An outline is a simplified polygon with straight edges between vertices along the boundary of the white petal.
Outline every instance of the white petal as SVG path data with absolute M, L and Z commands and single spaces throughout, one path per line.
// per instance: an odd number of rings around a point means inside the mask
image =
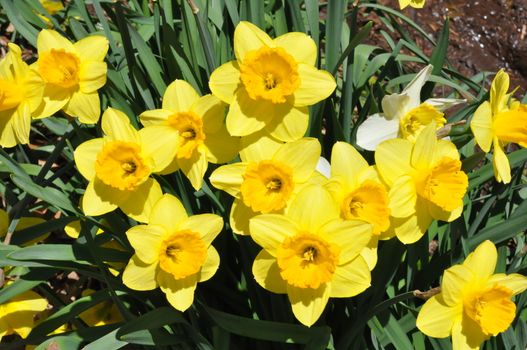
M 405 93 L 410 97 L 410 106 L 414 107 L 418 106 L 421 102 L 420 101 L 420 93 L 422 88 L 430 77 L 432 73 L 433 67 L 432 65 L 428 65 L 419 72 L 416 75 L 403 91 Z
M 329 179 L 331 175 L 331 166 L 327 159 L 323 158 L 325 157 L 320 157 L 316 166 L 316 170 L 324 176 Z
M 439 98 L 432 98 L 425 101 L 425 103 L 426 103 L 433 106 L 440 111 L 444 111 L 454 106 L 462 103 L 466 103 L 468 101 L 465 99 L 459 99 Z
M 367 118 L 358 128 L 356 138 L 356 144 L 362 148 L 367 150 L 374 151 L 379 143 L 386 140 L 396 138 L 398 134 L 399 126 L 399 120 L 397 119 L 388 120 L 378 114 L 376 114 Z

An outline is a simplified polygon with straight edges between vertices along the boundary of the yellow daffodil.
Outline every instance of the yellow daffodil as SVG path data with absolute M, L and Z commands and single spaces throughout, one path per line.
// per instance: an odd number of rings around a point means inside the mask
M 213 95 L 207 95 L 200 97 L 191 85 L 181 80 L 176 80 L 168 86 L 164 95 L 161 109 L 146 111 L 140 115 L 140 119 L 144 126 L 159 125 L 168 125 L 179 132 L 180 138 L 172 141 L 178 144 L 178 152 L 172 163 L 163 173 L 170 173 L 180 169 L 190 181 L 193 187 L 198 190 L 202 187 L 204 175 L 207 169 L 208 163 L 226 163 L 235 157 L 239 149 L 239 138 L 230 136 L 223 121 L 225 116 L 225 104 Z
M 107 300 L 100 303 L 81 313 L 79 316 L 88 326 L 93 327 L 102 326 L 115 323 L 122 322 L 123 320 L 121 314 L 116 306 L 111 300 Z M 93 294 L 95 291 L 91 289 L 87 289 L 82 292 L 82 297 L 87 296 Z
M 481 104 L 475 112 L 470 124 L 475 140 L 484 152 L 489 152 L 492 146 L 494 151 L 493 158 L 493 164 L 495 177 L 498 182 L 509 183 L 511 180 L 511 173 L 509 161 L 504 151 L 503 147 L 511 142 L 516 143 L 523 147 L 527 147 L 527 105 L 521 105 L 517 103 L 509 107 L 509 101 L 512 93 L 507 93 L 509 86 L 509 77 L 507 73 L 500 69 L 492 83 L 490 93 L 490 101 L 486 101 Z
M 450 222 L 460 216 L 463 208 L 463 198 L 467 189 L 468 181 L 467 175 L 462 171 L 458 152 L 454 144 L 445 140 L 436 140 L 436 127 L 433 122 L 419 134 L 415 143 L 408 140 L 394 139 L 385 141 L 378 146 L 375 153 L 376 166 L 382 178 L 389 187 L 389 196 L 392 219 L 392 226 L 399 240 L 406 244 L 414 243 L 421 238 L 434 219 Z
M 331 157 L 331 176 L 326 188 L 330 191 L 340 208 L 340 217 L 345 220 L 358 219 L 368 222 L 373 225 L 372 232 L 372 237 L 363 255 L 372 270 L 375 265 L 377 257 L 376 251 L 378 240 L 391 238 L 393 233 L 388 230 L 390 223 L 390 215 L 388 191 L 380 179 L 376 169 L 367 162 L 351 145 L 344 142 L 337 142 L 333 147 Z
M 34 318 L 36 314 L 45 310 L 48 304 L 47 300 L 36 293 L 32 291 L 26 291 L 9 300 L 7 303 L 0 305 L 0 341 L 3 336 L 17 333 L 21 338 L 26 338 L 31 331 L 34 325 Z
M 519 274 L 513 274 L 507 275 L 503 273 L 494 274 L 497 260 L 497 250 L 493 243 L 487 240 L 480 244 L 466 259 L 462 264 L 455 265 L 445 271 L 441 283 L 441 292 L 426 301 L 419 313 L 417 319 L 417 327 L 426 335 L 437 338 L 444 338 L 452 335 L 453 350 L 470 349 L 479 349 L 482 342 L 504 331 L 510 326 L 516 315 L 516 307 L 511 298 L 527 289 L 527 278 Z
M 122 112 L 109 107 L 104 113 L 102 119 L 102 129 L 105 137 L 89 140 L 78 146 L 74 153 L 75 162 L 79 171 L 89 182 L 82 201 L 82 209 L 86 215 L 101 215 L 109 212 L 119 207 L 123 212 L 137 221 L 146 222 L 150 209 L 162 195 L 161 188 L 157 181 L 151 178 L 149 174 L 162 172 L 175 157 L 177 150 L 177 144 L 172 141 L 178 138 L 178 131 L 168 126 L 152 126 L 144 128 L 138 131 L 134 129 L 126 115 Z
M 62 109 L 67 114 L 73 117 L 77 117 L 81 123 L 95 123 L 99 120 L 100 112 L 100 102 L 98 91 L 106 82 L 107 67 L 104 59 L 108 50 L 108 41 L 105 37 L 98 35 L 90 36 L 73 43 L 53 30 L 45 29 L 40 32 L 37 39 L 38 59 L 33 65 L 45 82 L 43 102 L 35 114 L 41 117 L 47 117 Z
M 404 138 L 415 142 L 417 135 L 430 123 L 435 122 L 437 129 L 443 127 L 446 122 L 443 111 L 448 108 L 459 103 L 464 102 L 464 100 L 440 98 L 429 99 L 421 103 L 420 98 L 421 89 L 429 78 L 434 66 L 428 65 L 416 75 L 413 79 L 400 94 L 395 93 L 390 95 L 386 95 L 382 100 L 382 105 L 383 113 L 370 116 L 360 125 L 357 131 L 356 144 L 362 148 L 371 151 L 375 150 L 378 144 L 385 140 L 396 138 Z
M 370 268 L 360 253 L 371 238 L 372 225 L 361 220 L 343 220 L 339 218 L 339 208 L 329 192 L 321 186 L 313 185 L 304 188 L 294 199 L 285 215 L 277 214 L 262 214 L 250 219 L 251 236 L 263 249 L 255 259 L 252 270 L 256 281 L 264 288 L 274 293 L 287 294 L 295 316 L 303 325 L 310 326 L 315 323 L 320 316 L 330 297 L 350 297 L 360 293 L 369 287 L 371 279 Z
M 227 128 L 230 134 L 236 136 L 245 136 L 263 129 L 277 139 L 284 141 L 292 141 L 301 138 L 307 130 L 309 114 L 308 107 L 328 97 L 336 87 L 335 79 L 328 72 L 315 68 L 317 49 L 314 41 L 304 33 L 292 32 L 272 39 L 263 31 L 251 23 L 242 21 L 237 26 L 234 33 L 234 49 L 236 60 L 225 63 L 214 71 L 210 77 L 209 86 L 213 94 L 230 105 L 226 120 Z
M 46 222 L 46 220 L 42 218 L 38 217 L 21 217 L 16 227 L 15 232 L 26 229 L 39 224 Z M 7 212 L 0 208 L 0 238 L 4 238 L 6 236 L 10 222 Z M 47 232 L 29 241 L 24 243 L 23 246 L 30 245 L 37 243 L 47 238 L 51 233 Z
M 53 15 L 59 12 L 64 9 L 64 6 L 61 0 L 39 0 L 39 1 L 45 9 L 48 12 L 52 15 Z
M 408 6 L 410 6 L 414 8 L 419 8 L 417 9 L 423 8 L 425 4 L 425 0 L 399 0 L 400 9 L 402 10 Z
M 20 47 L 12 43 L 8 43 L 9 51 L 6 55 L 0 62 L 0 147 L 12 147 L 18 144 L 27 144 L 29 139 L 31 120 L 32 115 L 39 106 L 41 102 L 44 88 L 44 83 L 37 73 L 31 70 L 27 64 L 22 60 Z
M 155 205 L 149 218 L 149 224 L 136 226 L 127 231 L 127 236 L 135 252 L 125 269 L 123 276 L 123 281 L 125 285 L 134 290 L 151 290 L 160 287 L 173 307 L 181 311 L 188 309 L 193 302 L 196 284 L 210 279 L 215 273 L 219 265 L 219 257 L 218 253 L 211 243 L 223 228 L 223 218 L 213 214 L 204 214 L 188 216 L 180 201 L 172 195 L 165 194 Z
M 222 166 L 215 170 L 210 177 L 211 184 L 235 197 L 230 214 L 230 223 L 234 233 L 249 235 L 249 219 L 259 213 L 282 212 L 302 186 L 308 182 L 314 173 L 321 151 L 320 143 L 315 138 L 305 138 L 292 142 L 284 144 L 267 137 L 262 137 L 253 143 L 250 138 L 243 138 L 240 154 L 241 162 Z

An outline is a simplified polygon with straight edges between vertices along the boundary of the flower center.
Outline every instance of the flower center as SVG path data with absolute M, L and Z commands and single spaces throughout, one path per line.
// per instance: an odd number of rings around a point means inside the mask
M 510 300 L 513 295 L 513 291 L 504 286 L 496 285 L 492 287 L 482 290 L 478 290 L 471 293 L 464 297 L 464 312 L 473 320 L 480 325 L 481 329 L 485 334 L 494 336 L 506 330 L 512 322 L 516 314 L 516 305 Z
M 207 247 L 198 233 L 188 230 L 184 230 L 173 233 L 162 242 L 159 252 L 159 264 L 160 268 L 174 276 L 177 279 L 181 279 L 199 272 L 207 256 Z
M 468 180 L 467 176 L 461 169 L 461 161 L 447 157 L 443 157 L 437 162 L 435 166 L 427 171 L 421 171 L 417 172 L 416 186 L 417 192 L 420 196 L 430 201 L 441 208 L 446 211 L 451 211 L 462 205 L 462 200 L 468 186 Z
M 177 154 L 177 158 L 190 158 L 197 147 L 203 143 L 205 139 L 205 135 L 203 131 L 203 123 L 201 118 L 193 112 L 176 112 L 168 118 L 167 124 L 175 128 L 179 131 L 179 145 Z
M 500 141 L 517 143 L 524 147 L 527 147 L 527 105 L 520 105 L 518 108 L 499 113 L 494 117 L 493 126 L 494 132 L 496 136 Z
M 244 204 L 250 207 L 255 211 L 264 213 L 279 210 L 285 207 L 294 187 L 293 176 L 293 170 L 285 164 L 274 160 L 265 160 L 258 163 L 250 163 L 246 169 L 241 186 L 242 197 Z
M 418 134 L 429 124 L 433 121 L 435 121 L 438 129 L 444 126 L 446 119 L 444 118 L 444 114 L 431 105 L 423 102 L 421 105 L 412 109 L 403 116 L 400 120 L 400 126 L 399 131 L 402 138 L 408 139 L 414 142 Z
M 240 65 L 241 79 L 249 96 L 254 100 L 261 99 L 274 103 L 282 103 L 286 102 L 286 97 L 292 95 L 300 84 L 300 77 L 295 59 L 282 48 L 271 48 L 264 46 L 259 49 L 248 52 Z
M 20 104 L 23 99 L 24 95 L 23 87 L 12 80 L 4 80 L 0 79 L 0 111 L 8 110 L 16 107 Z
M 78 85 L 79 81 L 80 61 L 76 54 L 67 52 L 63 49 L 50 49 L 52 50 L 41 53 L 38 60 L 38 66 L 40 74 L 46 82 L 60 86 L 64 88 L 69 88 Z
M 117 189 L 122 190 L 132 191 L 147 179 L 150 174 L 150 170 L 141 155 L 141 150 L 140 146 L 134 143 L 119 141 L 112 141 L 105 144 L 103 148 L 97 156 L 95 164 L 96 176 L 104 183 Z
M 388 196 L 385 187 L 381 184 L 371 180 L 366 180 L 356 189 L 348 194 L 341 203 L 341 217 L 348 220 L 353 219 L 360 219 L 368 222 L 373 225 L 373 234 L 377 235 L 388 229 L 390 223 L 389 219 L 390 213 L 388 206 Z
M 286 238 L 278 248 L 277 253 L 277 261 L 280 271 L 280 275 L 285 281 L 291 285 L 302 288 L 311 288 L 316 289 L 322 284 L 330 281 L 338 263 L 340 248 L 318 236 L 307 232 L 302 232 L 294 236 Z

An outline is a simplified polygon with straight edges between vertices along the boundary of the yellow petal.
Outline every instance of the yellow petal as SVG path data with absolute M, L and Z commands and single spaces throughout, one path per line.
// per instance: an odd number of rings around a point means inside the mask
M 207 161 L 216 164 L 226 163 L 235 158 L 239 151 L 240 147 L 240 138 L 229 135 L 225 125 L 222 125 L 214 134 L 207 134 L 204 143 L 207 148 L 206 157 L 207 155 Z
M 108 51 L 109 45 L 108 39 L 101 35 L 93 35 L 84 38 L 73 44 L 78 54 L 84 62 L 86 60 L 99 61 L 103 61 Z
M 198 275 L 198 282 L 206 281 L 212 278 L 218 269 L 220 263 L 220 259 L 219 255 L 217 251 L 213 246 L 209 246 L 207 252 L 207 256 L 205 261 Z
M 336 87 L 336 83 L 334 77 L 328 72 L 323 70 L 319 70 L 313 66 L 311 66 L 304 64 L 298 64 L 298 70 L 300 77 L 300 85 L 294 93 L 294 103 L 295 107 L 302 106 L 309 106 L 327 98 L 332 94 Z
M 119 203 L 119 208 L 127 215 L 137 221 L 146 223 L 147 222 L 153 207 L 162 196 L 162 191 L 160 185 L 156 180 L 150 178 L 136 188 L 130 195 L 134 200 L 124 200 Z
M 257 132 L 257 133 L 241 138 L 240 145 L 240 157 L 243 162 L 259 162 L 259 161 L 272 159 L 278 150 L 284 143 L 273 138 L 267 135 L 263 132 Z
M 428 169 L 431 161 L 435 156 L 435 151 L 437 142 L 436 129 L 436 125 L 434 121 L 425 127 L 419 134 L 416 141 L 413 151 L 411 161 L 412 166 L 417 169 Z
M 471 269 L 464 265 L 455 265 L 445 270 L 441 284 L 441 290 L 442 300 L 444 304 L 453 307 L 463 303 L 463 289 L 472 282 L 474 281 L 475 275 Z
M 258 214 L 249 207 L 245 205 L 241 199 L 236 198 L 232 204 L 230 214 L 229 221 L 232 231 L 237 234 L 244 235 L 250 235 L 249 227 L 249 223 L 250 219 Z
M 138 225 L 129 229 L 126 233 L 127 238 L 134 249 L 137 257 L 142 262 L 146 264 L 151 264 L 159 260 L 159 251 L 163 236 L 167 233 L 166 229 L 164 227 L 155 225 Z
M 266 125 L 265 129 L 272 137 L 285 142 L 289 142 L 297 140 L 304 136 L 308 128 L 309 116 L 309 111 L 307 107 L 297 107 L 289 108 L 292 106 L 285 104 L 275 105 L 275 117 Z
M 477 108 L 472 119 L 470 123 L 470 127 L 474 135 L 476 142 L 484 152 L 489 152 L 492 144 L 493 135 L 492 124 L 492 115 L 491 106 L 489 102 L 485 101 Z
M 221 101 L 220 99 L 213 95 L 208 94 L 199 98 L 191 107 L 191 111 L 192 111 L 202 118 L 203 122 L 203 129 L 206 135 L 214 134 L 215 133 L 220 132 L 221 128 L 225 128 L 224 119 L 225 121 L 225 116 L 226 104 Z
M 320 157 L 321 151 L 321 147 L 318 139 L 312 138 L 304 138 L 296 141 L 287 143 L 281 146 L 274 155 L 273 159 L 281 162 L 293 168 L 293 178 L 295 182 L 305 182 L 313 173 Z
M 241 21 L 235 28 L 234 37 L 234 49 L 237 60 L 242 61 L 246 53 L 250 51 L 258 49 L 262 46 L 274 47 L 273 41 L 266 33 L 253 24 L 245 21 Z
M 416 205 L 416 214 L 410 216 L 406 218 L 393 218 L 392 223 L 396 236 L 402 243 L 407 244 L 415 243 L 417 241 L 423 236 L 433 220 L 433 219 L 429 213 L 426 206 L 418 201 Z
M 445 140 L 437 140 L 436 148 L 434 154 L 434 158 L 431 163 L 434 164 L 438 162 L 444 157 L 448 157 L 452 159 L 459 159 L 460 155 L 458 150 L 456 146 L 451 141 Z
M 287 292 L 289 300 L 291 303 L 294 315 L 301 323 L 309 327 L 315 323 L 322 313 L 329 299 L 331 288 L 328 284 L 323 284 L 318 289 L 304 288 L 300 288 L 289 285 L 287 285 Z
M 100 100 L 97 91 L 89 93 L 79 91 L 73 93 L 69 101 L 63 108 L 64 112 L 69 115 L 78 118 L 81 123 L 89 124 L 93 124 L 98 122 L 100 115 Z
M 145 127 L 150 126 L 164 124 L 166 123 L 168 118 L 174 113 L 170 111 L 163 109 L 156 109 L 154 110 L 149 110 L 142 113 L 139 116 L 141 122 Z
M 509 88 L 509 76 L 502 68 L 496 75 L 492 82 L 490 92 L 490 103 L 493 115 L 496 115 L 503 110 L 507 108 L 509 96 L 507 92 Z
M 389 192 L 389 208 L 393 217 L 402 218 L 408 217 L 416 212 L 416 207 L 417 195 L 414 181 L 412 177 L 408 175 L 404 175 L 395 180 Z
M 396 179 L 402 175 L 411 173 L 412 169 L 410 163 L 413 145 L 410 141 L 401 139 L 393 139 L 385 141 L 378 145 L 375 152 L 375 163 L 380 174 L 384 181 L 391 187 Z
M 15 131 L 13 127 L 12 117 L 14 112 L 13 110 L 9 110 L 5 111 L 0 111 L 0 146 L 5 147 L 13 147 L 17 145 L 17 137 Z
M 98 216 L 112 211 L 117 208 L 117 203 L 123 200 L 121 196 L 128 198 L 128 193 L 123 193 L 123 191 L 116 190 L 111 187 L 106 185 L 96 178 L 94 178 L 88 185 L 82 199 L 82 209 L 85 214 L 91 216 Z
M 399 0 L 399 5 L 401 10 L 405 8 L 410 5 L 411 1 L 412 0 Z
M 463 264 L 463 266 L 468 268 L 477 276 L 481 278 L 488 278 L 494 273 L 498 256 L 496 248 L 494 244 L 490 240 L 486 240 L 479 244 L 473 252 L 468 255 Z
M 81 224 L 80 220 L 76 220 L 67 224 L 64 228 L 65 233 L 71 238 L 76 239 L 79 237 L 81 230 Z
M 218 168 L 210 175 L 209 180 L 213 186 L 226 192 L 230 194 L 231 196 L 238 197 L 240 192 L 240 187 L 243 181 L 243 177 L 242 176 L 245 172 L 248 163 L 235 163 L 233 164 L 225 165 Z
M 479 325 L 468 317 L 464 316 L 461 320 L 457 319 L 452 328 L 452 342 L 453 350 L 479 350 L 482 342 L 489 338 L 483 334 Z
M 209 87 L 214 96 L 215 96 L 229 105 L 234 101 L 235 95 L 241 83 L 239 66 L 236 61 L 230 61 L 215 69 L 212 73 L 209 80 Z
M 289 54 L 294 57 L 295 61 L 299 63 L 303 63 L 311 66 L 315 66 L 317 55 L 317 48 L 315 43 L 313 39 L 304 33 L 298 32 L 292 32 L 281 35 L 273 40 L 274 45 L 277 47 L 282 47 Z
M 281 294 L 287 293 L 287 287 L 286 282 L 282 279 L 276 259 L 265 250 L 261 250 L 255 259 L 252 268 L 252 272 L 257 283 L 265 289 L 274 293 Z
M 196 287 L 198 274 L 194 274 L 182 279 L 176 279 L 171 275 L 161 270 L 159 270 L 157 277 L 161 290 L 165 293 L 168 301 L 173 307 L 182 312 L 189 308 L 192 305 L 194 297 L 194 292 Z
M 85 93 L 91 93 L 96 91 L 106 84 L 107 76 L 107 66 L 105 62 L 95 61 L 87 61 L 83 62 L 80 68 L 79 76 L 80 82 L 79 81 L 80 90 Z
M 273 119 L 275 115 L 275 105 L 269 102 L 262 100 L 252 100 L 244 89 L 239 89 L 236 94 L 235 98 L 232 102 L 230 106 L 226 121 L 227 129 L 232 136 L 246 136 L 263 129 L 269 121 Z
M 447 222 L 451 222 L 458 218 L 462 214 L 464 206 L 462 205 L 455 209 L 451 211 L 448 211 L 444 210 L 430 201 L 427 201 L 427 205 L 429 210 L 430 215 L 436 220 L 446 221 Z
M 6 211 L 2 209 L 0 209 L 0 237 L 4 237 L 6 234 L 8 229 L 9 223 L 9 219 L 8 215 Z
M 156 272 L 158 264 L 157 263 L 149 264 L 143 263 L 135 254 L 130 260 L 125 269 L 122 276 L 123 282 L 130 289 L 143 291 L 155 289 L 158 285 L 156 281 Z
M 434 296 L 427 300 L 420 310 L 416 321 L 416 325 L 420 331 L 428 336 L 436 338 L 444 338 L 450 336 L 455 320 L 460 318 L 462 314 L 462 305 L 450 306 L 446 305 L 442 299 L 441 294 Z
M 140 143 L 140 139 L 138 133 L 131 124 L 128 116 L 121 111 L 113 108 L 107 108 L 102 117 L 102 129 L 106 137 L 110 140 L 116 140 L 132 142 L 136 143 Z
M 154 165 L 151 171 L 155 173 L 163 171 L 175 158 L 178 148 L 178 144 L 179 132 L 174 128 L 164 125 L 156 125 L 152 126 L 149 126 L 139 130 L 138 134 L 141 141 L 141 147 L 142 151 L 146 157 L 152 159 L 154 163 Z
M 42 100 L 42 102 L 38 108 L 33 112 L 33 118 L 43 118 L 48 117 L 52 115 L 64 107 L 68 102 L 73 92 L 67 89 L 57 88 L 54 86 L 47 84 L 44 89 Z
M 98 138 L 90 140 L 83 143 L 76 148 L 74 152 L 74 157 L 75 163 L 79 172 L 88 180 L 92 180 L 95 176 L 95 164 L 98 153 L 102 150 L 104 143 L 103 138 Z
M 508 275 L 502 273 L 493 275 L 488 279 L 487 283 L 487 287 L 492 287 L 495 285 L 505 286 L 506 287 L 513 291 L 513 295 L 521 293 L 527 289 L 527 277 L 519 274 L 515 273 Z
M 203 185 L 203 178 L 208 166 L 206 151 L 202 148 L 197 152 L 193 152 L 192 156 L 188 159 L 182 158 L 178 159 L 178 164 L 181 170 L 191 183 L 193 187 L 196 191 L 200 189 Z
M 345 264 L 357 257 L 369 242 L 372 236 L 372 225 L 362 220 L 349 220 L 335 219 L 322 226 L 317 232 L 325 237 L 324 238 L 340 247 L 339 261 L 339 265 Z
M 223 220 L 220 216 L 213 214 L 200 214 L 191 216 L 184 220 L 179 227 L 180 230 L 188 230 L 196 232 L 200 234 L 200 238 L 204 241 L 207 246 L 211 244 L 218 234 L 222 231 L 223 227 Z
M 167 88 L 163 96 L 162 109 L 169 110 L 175 112 L 186 112 L 190 111 L 191 107 L 199 98 L 199 96 L 195 89 L 188 83 L 182 80 L 174 80 Z
M 359 255 L 354 259 L 343 265 L 337 266 L 331 282 L 331 288 L 330 297 L 340 297 L 338 298 L 351 297 L 359 294 L 371 286 L 371 275 L 369 267 L 363 257 Z
M 165 227 L 168 232 L 176 231 L 182 222 L 186 220 L 188 217 L 187 213 L 180 200 L 171 194 L 164 194 L 155 204 L 149 217 L 149 224 Z
M 250 221 L 250 230 L 251 236 L 257 244 L 259 244 L 262 248 L 266 250 L 273 256 L 275 256 L 277 247 L 283 242 L 285 238 L 295 235 L 298 231 L 297 225 L 284 215 L 274 214 L 264 214 L 253 217 Z
M 312 185 L 306 187 L 299 192 L 291 204 L 288 213 L 289 217 L 300 226 L 300 228 L 309 232 L 315 232 L 322 226 L 330 221 L 339 217 L 339 208 L 329 192 L 321 186 Z M 316 206 L 312 204 L 316 202 Z
M 375 267 L 377 263 L 378 256 L 377 254 L 378 240 L 381 238 L 377 236 L 372 236 L 366 247 L 362 250 L 360 254 L 363 258 L 368 266 L 369 270 L 372 271 Z
M 333 146 L 331 157 L 331 176 L 341 176 L 345 178 L 350 177 L 363 171 L 370 166 L 367 162 L 353 146 L 345 142 L 336 142 Z
M 37 48 L 39 53 L 49 51 L 52 49 L 63 49 L 67 52 L 76 52 L 75 48 L 71 42 L 57 32 L 53 30 L 47 29 L 43 29 L 45 30 L 41 30 L 37 38 Z
M 495 177 L 498 182 L 502 182 L 506 184 L 510 183 L 511 179 L 511 173 L 510 164 L 508 159 L 500 143 L 497 138 L 494 138 L 494 148 L 493 165 Z

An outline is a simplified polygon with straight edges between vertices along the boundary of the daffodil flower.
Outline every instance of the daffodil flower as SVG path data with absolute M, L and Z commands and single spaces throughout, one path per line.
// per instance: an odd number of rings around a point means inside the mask
M 160 287 L 173 307 L 181 311 L 188 309 L 193 302 L 196 283 L 208 280 L 215 274 L 220 262 L 218 253 L 211 243 L 223 228 L 223 218 L 213 214 L 204 214 L 188 216 L 181 202 L 174 196 L 165 194 L 155 205 L 149 218 L 149 224 L 135 226 L 128 230 L 126 234 L 135 252 L 125 269 L 123 273 L 123 281 L 125 285 L 134 290 L 150 290 Z
M 371 238 L 372 225 L 362 220 L 343 220 L 339 218 L 339 208 L 329 192 L 321 186 L 313 185 L 304 188 L 294 199 L 285 215 L 277 214 L 262 214 L 250 219 L 251 236 L 263 249 L 255 259 L 252 270 L 256 281 L 264 288 L 274 293 L 287 294 L 295 316 L 303 325 L 310 326 L 318 320 L 330 297 L 342 298 L 357 295 L 369 287 L 371 279 L 370 268 L 360 253 Z
M 67 114 L 73 117 L 77 117 L 81 123 L 94 124 L 100 119 L 100 102 L 98 91 L 106 82 L 107 67 L 104 59 L 108 50 L 108 41 L 105 37 L 98 35 L 90 36 L 73 43 L 53 30 L 45 29 L 40 32 L 37 39 L 38 59 L 33 66 L 45 82 L 43 102 L 35 114 L 40 117 L 47 117 L 62 109 Z
M 495 177 L 498 182 L 502 182 L 506 184 L 511 181 L 511 173 L 509 161 L 504 151 L 503 147 L 511 142 L 517 143 L 523 147 L 527 147 L 527 105 L 515 104 L 509 108 L 509 101 L 512 93 L 507 93 L 509 86 L 509 77 L 507 73 L 500 69 L 492 83 L 490 91 L 490 101 L 486 101 L 481 104 L 475 112 L 470 124 L 476 142 L 484 152 L 489 152 L 493 146 L 493 164 Z
M 396 138 L 402 138 L 414 141 L 423 128 L 434 121 L 438 130 L 443 127 L 446 122 L 443 111 L 465 100 L 440 98 L 429 99 L 422 103 L 420 100 L 420 93 L 422 88 L 432 73 L 433 66 L 429 65 L 415 75 L 413 79 L 400 94 L 393 94 L 384 96 L 382 100 L 382 105 L 383 113 L 370 116 L 357 128 L 356 144 L 366 150 L 375 150 L 378 144 L 385 140 Z
M 388 230 L 390 223 L 390 213 L 388 191 L 382 182 L 375 168 L 369 165 L 365 159 L 351 145 L 344 142 L 336 142 L 333 147 L 331 155 L 331 176 L 326 186 L 339 206 L 340 210 L 340 217 L 345 220 L 361 219 L 372 224 L 372 237 L 366 250 L 362 253 L 371 269 L 375 268 L 377 257 L 376 251 L 379 239 L 388 239 L 393 237 L 393 232 Z
M 163 173 L 170 173 L 180 169 L 190 181 L 194 189 L 198 190 L 202 187 L 204 175 L 207 169 L 208 163 L 225 163 L 231 160 L 237 155 L 239 148 L 239 138 L 230 136 L 223 121 L 225 116 L 225 104 L 213 95 L 207 95 L 200 97 L 191 85 L 184 81 L 176 80 L 167 87 L 163 97 L 162 108 L 143 112 L 140 116 L 141 123 L 146 126 L 157 125 L 168 125 L 179 132 L 179 138 L 172 141 L 178 143 L 178 151 L 176 156 L 169 167 L 165 169 Z
M 41 224 L 47 221 L 40 217 L 21 217 L 16 227 L 15 232 L 29 228 L 33 226 Z M 6 211 L 0 208 L 0 238 L 4 238 L 6 235 L 9 227 L 10 221 L 8 215 Z M 30 240 L 23 243 L 22 246 L 25 246 L 35 244 L 47 238 L 51 234 L 48 232 Z M 23 239 L 23 237 L 20 238 Z
M 410 6 L 413 8 L 419 8 L 417 9 L 423 8 L 425 4 L 425 0 L 399 0 L 400 9 L 402 10 L 408 6 Z
M 161 125 L 146 127 L 138 131 L 133 128 L 127 116 L 122 112 L 112 108 L 108 108 L 103 115 L 102 122 L 103 137 L 87 141 L 78 146 L 74 153 L 75 162 L 79 171 L 89 182 L 82 200 L 82 208 L 85 214 L 94 216 L 105 214 L 119 207 L 124 213 L 138 221 L 145 222 L 153 205 L 162 195 L 160 186 L 156 180 L 150 177 L 150 174 L 162 172 L 173 160 L 177 151 L 177 143 L 172 141 L 178 138 L 178 131 L 168 126 Z
M 468 186 L 468 179 L 466 174 L 462 171 L 459 153 L 456 147 L 452 142 L 445 140 L 437 140 L 435 123 L 431 123 L 418 135 L 415 143 L 402 139 L 394 139 L 385 141 L 378 146 L 375 153 L 376 166 L 382 178 L 389 187 L 389 200 L 392 219 L 391 226 L 399 240 L 406 244 L 414 243 L 422 237 L 431 223 L 434 219 L 450 222 L 460 216 L 463 208 L 463 199 Z
M 79 314 L 80 319 L 82 319 L 87 325 L 91 327 L 95 327 L 107 325 L 124 321 L 116 304 L 111 301 L 111 299 L 99 303 L 93 306 L 89 309 Z M 82 297 L 88 296 L 96 292 L 92 289 L 85 289 L 82 293 Z
M 307 184 L 313 175 L 321 150 L 319 140 L 312 138 L 305 138 L 285 144 L 264 136 L 260 138 L 255 142 L 247 138 L 242 139 L 242 148 L 240 152 L 241 162 L 222 166 L 215 170 L 210 177 L 211 184 L 235 197 L 230 214 L 230 223 L 234 233 L 249 235 L 249 219 L 259 213 L 279 212 L 284 210 L 288 204 L 303 185 Z
M 16 296 L 0 306 L 0 341 L 5 335 L 17 334 L 25 339 L 34 327 L 34 321 L 35 315 L 45 310 L 48 304 L 47 300 L 36 293 L 32 291 L 26 291 Z
M 42 100 L 44 85 L 43 81 L 36 72 L 32 71 L 26 63 L 22 60 L 20 47 L 12 43 L 8 43 L 9 51 L 6 55 L 0 62 L 0 147 L 12 147 L 18 144 L 28 144 L 29 138 L 32 115 L 39 106 Z
M 503 273 L 494 274 L 498 257 L 496 248 L 493 243 L 487 240 L 480 244 L 466 259 L 462 264 L 455 265 L 445 271 L 441 283 L 441 292 L 426 301 L 419 313 L 416 322 L 418 329 L 428 336 L 436 338 L 445 338 L 452 335 L 453 350 L 470 349 L 479 349 L 481 343 L 489 338 L 507 330 L 516 316 L 516 306 L 511 298 L 527 289 L 527 278 L 519 274 L 513 274 L 507 275 Z
M 304 33 L 292 32 L 272 39 L 263 31 L 251 23 L 242 21 L 237 26 L 234 33 L 234 49 L 236 60 L 225 63 L 211 74 L 209 85 L 212 93 L 230 106 L 226 119 L 227 128 L 230 134 L 236 136 L 246 136 L 263 129 L 277 139 L 284 141 L 293 141 L 302 137 L 307 130 L 309 116 L 308 107 L 328 97 L 334 91 L 336 84 L 332 75 L 328 72 L 315 68 L 317 49 L 314 41 Z

